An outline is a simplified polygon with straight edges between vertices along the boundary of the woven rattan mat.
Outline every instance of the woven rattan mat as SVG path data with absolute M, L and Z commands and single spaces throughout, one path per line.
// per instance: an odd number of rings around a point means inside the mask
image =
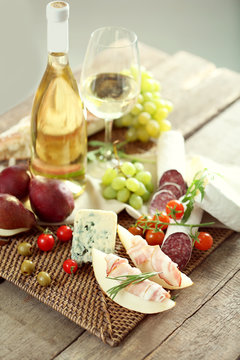
M 7 280 L 12 282 L 25 291 L 64 315 L 105 342 L 112 346 L 118 345 L 145 316 L 145 315 L 132 311 L 126 309 L 116 304 L 102 293 L 95 279 L 91 265 L 87 264 L 78 269 L 77 273 L 73 277 L 65 273 L 62 268 L 63 261 L 70 257 L 71 243 L 57 243 L 56 247 L 50 252 L 43 252 L 38 249 L 36 245 L 37 233 L 36 233 L 15 236 L 8 244 L 0 247 L 0 276 Z M 213 228 L 208 230 L 212 235 L 214 239 L 214 246 L 208 251 L 202 252 L 194 248 L 191 260 L 186 269 L 185 273 L 188 274 L 197 266 L 217 247 L 228 237 L 234 232 L 230 230 Z M 34 253 L 29 257 L 36 265 L 36 269 L 33 275 L 28 277 L 21 274 L 20 267 L 24 257 L 18 254 L 17 249 L 18 243 L 24 240 L 34 244 Z M 44 288 L 39 285 L 36 280 L 36 276 L 39 271 L 46 271 L 51 275 L 52 281 L 49 287 Z M 127 228 L 133 221 L 124 210 L 118 216 L 118 222 Z M 126 256 L 126 252 L 117 238 L 116 251 L 120 256 Z

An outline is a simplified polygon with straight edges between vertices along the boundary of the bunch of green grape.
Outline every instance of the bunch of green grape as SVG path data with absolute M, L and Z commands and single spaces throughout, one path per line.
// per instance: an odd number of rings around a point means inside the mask
M 116 199 L 121 202 L 127 203 L 136 209 L 140 209 L 144 202 L 148 201 L 152 192 L 154 188 L 152 181 L 152 176 L 150 172 L 145 170 L 143 164 L 139 162 L 132 163 L 132 162 L 127 161 L 122 163 L 122 164 L 115 168 L 108 168 L 105 172 L 102 178 L 102 194 L 105 199 Z
M 158 138 L 161 133 L 167 131 L 171 130 L 171 124 L 167 117 L 173 108 L 172 102 L 162 99 L 160 93 L 160 83 L 155 79 L 153 77 L 151 73 L 145 70 L 145 68 L 141 68 L 141 91 L 138 97 L 138 101 L 137 102 L 129 113 L 120 118 L 115 120 L 115 125 L 118 127 L 128 127 L 126 137 L 128 141 L 134 141 L 139 140 L 146 143 L 151 138 Z M 126 75 L 135 76 L 135 69 L 133 66 L 130 70 L 126 70 Z

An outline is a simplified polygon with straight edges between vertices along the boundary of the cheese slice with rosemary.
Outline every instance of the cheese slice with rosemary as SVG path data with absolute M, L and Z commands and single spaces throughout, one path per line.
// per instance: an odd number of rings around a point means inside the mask
M 116 233 L 117 225 L 117 216 L 115 212 L 111 211 L 107 211 L 91 209 L 82 209 L 77 212 L 74 221 L 74 227 L 72 245 L 71 254 L 71 258 L 79 264 L 93 261 L 92 260 L 92 249 L 95 248 L 102 251 L 106 253 L 113 253 L 115 248 Z

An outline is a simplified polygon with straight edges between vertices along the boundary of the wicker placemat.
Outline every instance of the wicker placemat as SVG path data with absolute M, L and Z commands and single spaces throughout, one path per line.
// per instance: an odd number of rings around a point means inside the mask
M 87 264 L 78 269 L 77 273 L 73 277 L 65 273 L 62 268 L 63 261 L 70 257 L 71 243 L 57 243 L 56 247 L 50 252 L 43 252 L 38 249 L 36 245 L 37 233 L 27 234 L 15 236 L 7 245 L 0 247 L 0 276 L 9 281 L 15 284 L 25 291 L 64 315 L 105 342 L 112 346 L 118 345 L 145 316 L 145 315 L 132 311 L 126 309 L 116 304 L 102 293 L 95 279 L 91 265 Z M 214 246 L 208 251 L 202 252 L 194 249 L 192 258 L 185 271 L 187 275 L 197 266 L 218 246 L 228 237 L 234 232 L 230 230 L 220 229 L 208 229 L 214 239 Z M 32 276 L 26 277 L 20 273 L 20 267 L 24 257 L 18 254 L 17 249 L 18 244 L 24 240 L 34 244 L 34 253 L 29 257 L 36 265 L 36 270 Z M 51 275 L 52 281 L 50 286 L 46 288 L 41 287 L 36 280 L 36 276 L 39 271 L 46 271 Z M 125 211 L 118 215 L 118 221 L 123 227 L 128 227 L 133 221 Z M 126 257 L 126 252 L 117 238 L 116 251 L 120 256 Z

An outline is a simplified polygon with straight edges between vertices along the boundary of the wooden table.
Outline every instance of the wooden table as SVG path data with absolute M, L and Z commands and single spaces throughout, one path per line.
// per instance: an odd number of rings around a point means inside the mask
M 220 246 L 197 268 L 192 272 L 191 277 L 196 285 L 181 292 L 177 300 L 177 306 L 172 311 L 152 316 L 147 316 L 119 347 L 112 348 L 47 306 L 41 303 L 7 281 L 0 281 L 0 359 L 9 360 L 45 359 L 70 360 L 79 359 L 83 360 L 102 359 L 106 360 L 139 359 L 156 360 L 162 358 L 166 360 L 207 359 L 236 360 L 240 353 L 240 294 L 239 290 L 240 282 L 240 235 L 235 233 Z M 173 100 L 175 108 L 170 117 L 173 127 L 182 131 L 186 140 L 186 150 L 210 157 L 216 161 L 240 165 L 240 75 L 226 69 L 217 69 L 212 63 L 185 52 L 178 52 L 172 56 L 140 43 L 141 62 L 161 81 L 163 97 Z M 0 132 L 14 124 L 22 117 L 30 112 L 32 97 L 0 117 Z

